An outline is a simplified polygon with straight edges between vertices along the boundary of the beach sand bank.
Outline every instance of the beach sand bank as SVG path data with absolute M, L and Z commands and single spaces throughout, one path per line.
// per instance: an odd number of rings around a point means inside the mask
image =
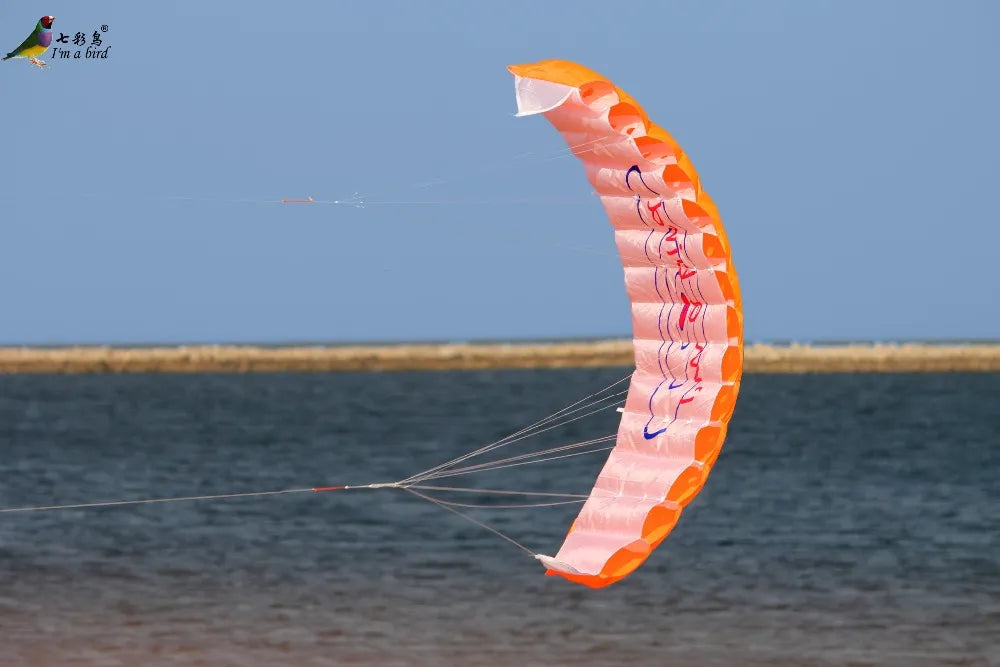
M 248 345 L 203 345 L 168 347 L 0 347 L 0 373 L 261 372 L 384 371 L 633 366 L 631 340 L 616 341 L 488 344 L 412 344 L 263 347 Z M 869 372 L 1000 372 L 1000 344 L 939 345 L 935 344 L 891 344 L 826 346 L 749 344 L 745 348 L 745 373 Z

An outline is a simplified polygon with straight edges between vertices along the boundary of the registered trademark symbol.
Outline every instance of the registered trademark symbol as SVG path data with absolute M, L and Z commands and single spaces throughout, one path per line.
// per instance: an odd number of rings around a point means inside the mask
M 108 30 L 108 26 L 105 24 L 104 24 L 100 26 L 100 30 L 103 32 L 107 32 Z

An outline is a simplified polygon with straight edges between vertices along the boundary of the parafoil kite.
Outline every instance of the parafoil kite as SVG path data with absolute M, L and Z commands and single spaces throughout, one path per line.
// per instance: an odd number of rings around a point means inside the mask
M 635 363 L 617 434 L 551 449 L 545 454 L 614 439 L 610 454 L 556 556 L 539 555 L 485 524 L 472 520 L 517 545 L 543 563 L 548 573 L 599 589 L 620 580 L 638 568 L 675 526 L 682 511 L 701 490 L 723 444 L 740 385 L 743 356 L 743 319 L 740 292 L 728 241 L 715 206 L 703 190 L 691 162 L 668 133 L 650 121 L 641 107 L 604 77 L 578 64 L 550 59 L 533 65 L 513 65 L 518 115 L 544 114 L 582 161 L 590 183 L 600 197 L 614 230 L 632 311 Z M 523 455 L 463 468 L 455 466 L 524 437 L 541 423 L 550 429 L 554 415 L 498 441 L 400 481 L 353 486 L 331 486 L 181 497 L 0 508 L 1 513 L 378 488 L 403 489 L 470 519 L 454 507 L 471 506 L 437 500 L 422 491 L 476 491 L 468 488 L 428 486 L 424 482 L 527 460 Z M 318 203 L 311 198 L 282 200 L 286 203 Z
M 740 292 L 728 241 L 715 205 L 703 190 L 691 162 L 668 132 L 650 121 L 641 106 L 604 77 L 574 62 L 547 60 L 535 64 L 512 65 L 519 116 L 542 113 L 561 134 L 585 168 L 586 175 L 603 204 L 614 230 L 632 311 L 635 365 L 615 444 L 591 492 L 555 556 L 536 555 L 549 573 L 595 588 L 618 582 L 639 567 L 674 527 L 682 511 L 701 490 L 723 444 L 740 385 L 743 356 L 743 318 Z

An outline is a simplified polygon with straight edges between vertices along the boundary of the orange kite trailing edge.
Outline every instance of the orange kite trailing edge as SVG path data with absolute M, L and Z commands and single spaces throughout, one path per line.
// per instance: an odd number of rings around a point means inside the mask
M 632 311 L 635 365 L 615 444 L 589 496 L 555 556 L 535 555 L 550 573 L 597 589 L 620 580 L 638 568 L 675 526 L 682 511 L 701 490 L 721 450 L 739 390 L 743 363 L 743 318 L 740 292 L 728 241 L 715 205 L 703 189 L 692 163 L 669 133 L 650 121 L 643 109 L 627 94 L 604 77 L 574 62 L 547 60 L 534 64 L 509 66 L 515 78 L 518 115 L 544 114 L 582 161 L 589 182 L 600 197 L 614 230 Z

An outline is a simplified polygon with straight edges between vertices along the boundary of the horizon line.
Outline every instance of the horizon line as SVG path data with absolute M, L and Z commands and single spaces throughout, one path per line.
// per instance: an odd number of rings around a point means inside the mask
M 449 339 L 425 339 L 311 340 L 307 339 L 279 341 L 180 340 L 176 341 L 142 342 L 0 342 L 0 348 L 66 349 L 79 348 L 140 349 L 206 347 L 262 348 L 266 349 L 285 348 L 385 347 L 465 345 L 475 346 L 500 345 L 579 344 L 631 341 L 632 335 L 614 336 L 481 338 Z M 820 347 L 831 347 L 865 345 L 891 345 L 914 344 L 936 346 L 975 345 L 1000 345 L 1000 338 L 917 338 L 885 337 L 881 338 L 783 338 L 744 340 L 744 346 L 759 345 L 782 347 L 801 345 Z

